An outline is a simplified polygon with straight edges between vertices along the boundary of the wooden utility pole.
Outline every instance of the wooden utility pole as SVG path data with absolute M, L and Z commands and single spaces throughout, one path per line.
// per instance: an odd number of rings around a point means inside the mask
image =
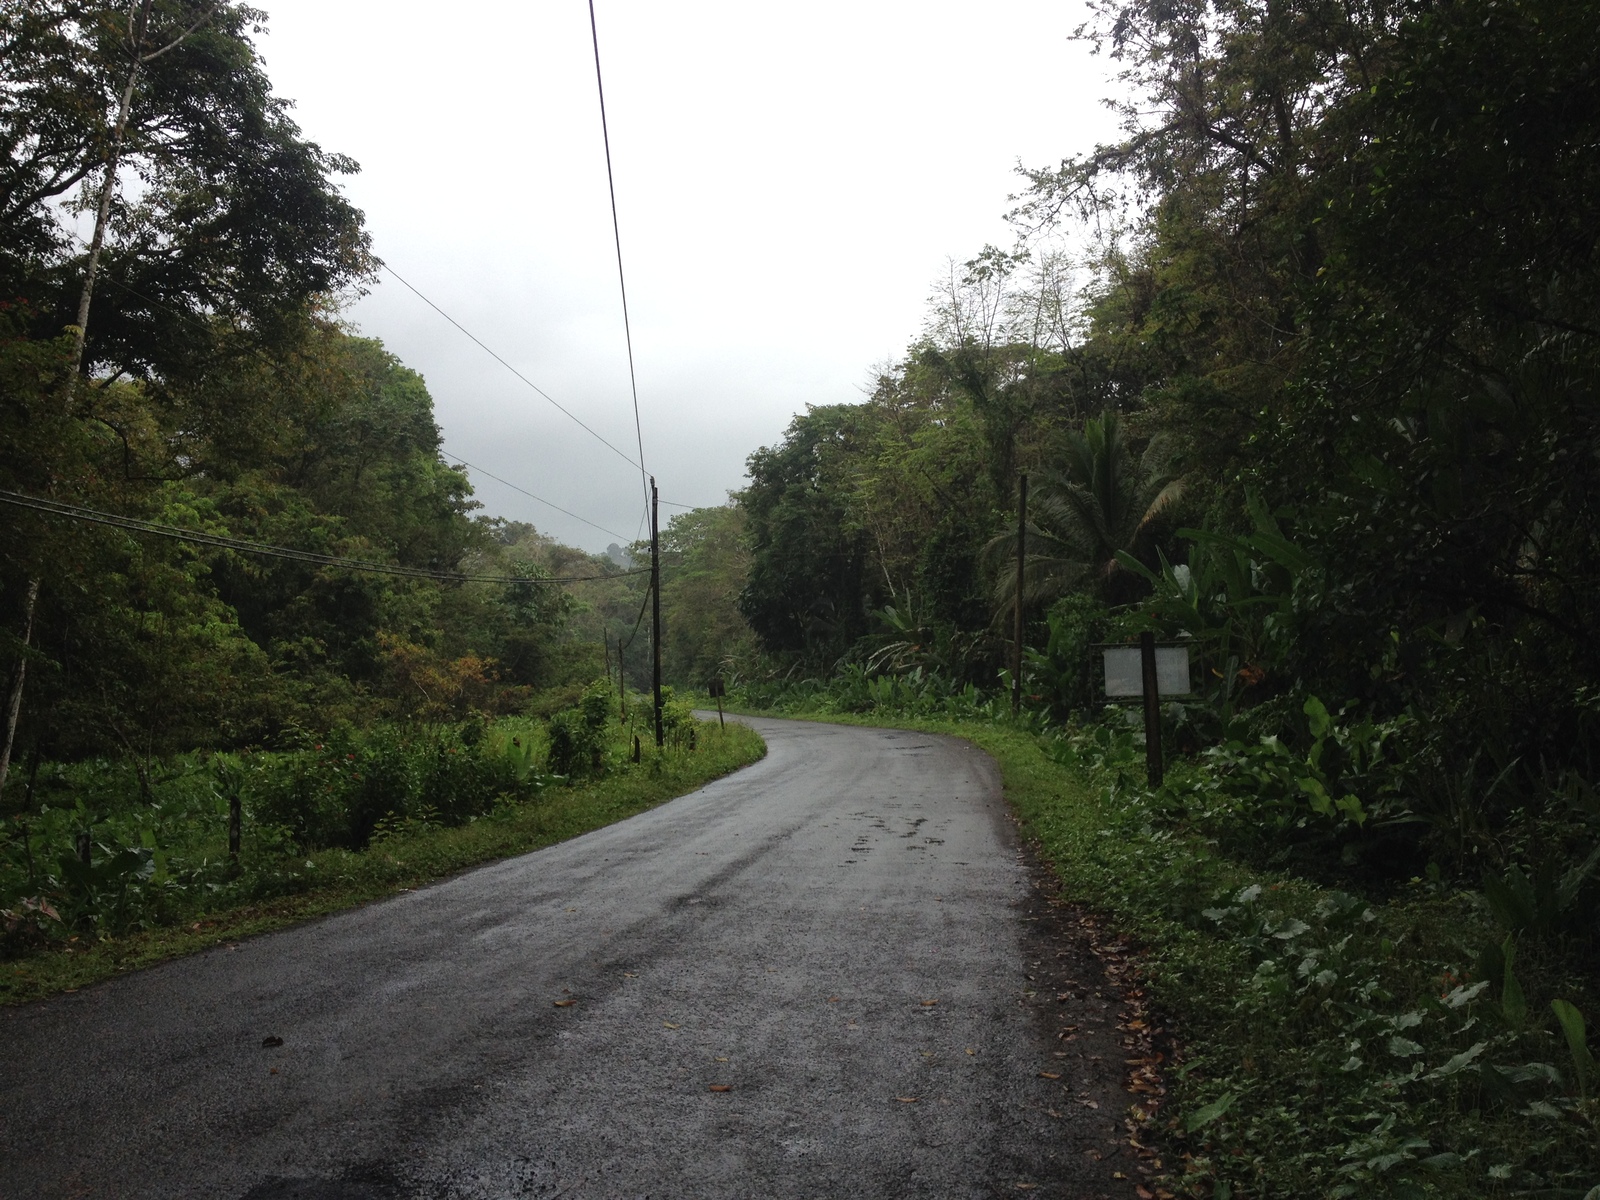
M 1022 673 L 1024 626 L 1024 583 L 1026 550 L 1025 546 L 1027 514 L 1028 476 L 1025 472 L 1019 476 L 1015 606 L 1014 627 L 1012 706 L 1014 717 L 1019 715 L 1022 695 Z
M 653 634 L 652 641 L 653 663 L 653 693 L 655 739 L 659 750 L 664 744 L 661 651 L 660 574 L 658 495 L 656 480 L 651 476 L 651 571 Z

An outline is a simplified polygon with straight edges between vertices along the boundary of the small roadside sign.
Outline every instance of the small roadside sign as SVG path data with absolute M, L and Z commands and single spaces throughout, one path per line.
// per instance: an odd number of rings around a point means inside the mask
M 1143 697 L 1144 691 L 1141 646 L 1107 646 L 1103 651 L 1105 695 L 1109 698 Z M 1158 695 L 1164 697 L 1189 696 L 1192 692 L 1188 646 L 1159 644 L 1155 649 L 1155 655 Z
M 1137 645 L 1102 646 L 1105 694 L 1108 700 L 1138 698 L 1142 700 L 1145 730 L 1147 778 L 1151 787 L 1161 786 L 1165 775 L 1161 741 L 1160 698 L 1192 695 L 1188 645 L 1156 645 L 1152 632 L 1144 632 Z

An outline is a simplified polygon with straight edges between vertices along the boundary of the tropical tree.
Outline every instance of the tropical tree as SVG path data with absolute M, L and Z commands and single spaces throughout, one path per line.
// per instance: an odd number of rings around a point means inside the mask
M 1153 548 L 1184 489 L 1183 480 L 1173 474 L 1171 439 L 1153 437 L 1136 459 L 1116 410 L 1106 410 L 1101 417 L 1088 419 L 1081 430 L 1066 433 L 1058 465 L 1042 469 L 1031 477 L 1023 575 L 1024 601 L 1030 604 L 1053 600 L 1072 591 L 1089 590 L 1109 604 L 1131 601 L 1144 586 L 1144 579 L 1118 559 L 1125 554 L 1141 560 L 1153 557 Z M 995 565 L 997 610 L 1007 613 L 1015 603 L 1016 575 L 1000 565 L 1015 560 L 1017 535 L 1014 529 L 993 538 L 986 549 Z

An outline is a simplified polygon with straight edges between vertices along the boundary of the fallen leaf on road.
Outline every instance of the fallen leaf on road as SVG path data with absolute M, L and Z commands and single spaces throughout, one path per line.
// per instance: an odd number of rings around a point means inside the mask
M 716 1085 L 710 1085 L 709 1091 L 715 1093 L 726 1093 L 731 1091 L 731 1085 L 721 1084 Z
M 269 1069 L 269 1075 L 276 1075 L 279 1073 L 278 1068 L 274 1067 Z
M 921 1007 L 928 1007 L 935 1006 L 939 1003 L 937 999 L 929 999 L 921 1002 Z
M 840 997 L 836 996 L 829 996 L 827 1002 L 830 1003 L 836 1003 L 840 1001 Z
M 1040 1071 L 1037 1076 L 1050 1080 L 1059 1080 L 1062 1076 L 1060 1072 L 1051 1073 L 1053 1072 Z
M 572 1006 L 576 1003 L 575 1000 L 570 999 L 554 1001 L 553 1003 L 555 1007 L 568 1007 Z
M 669 1029 L 677 1029 L 681 1027 L 677 1024 L 663 1021 L 663 1027 Z
M 1015 1188 L 1018 1190 L 1030 1190 L 1038 1188 L 1040 1185 L 1033 1183 L 1020 1182 L 1015 1184 Z
M 1156 1200 L 1153 1193 L 1141 1185 L 1136 1185 L 1136 1192 L 1140 1200 Z
M 968 1047 L 965 1052 L 970 1056 L 975 1055 L 975 1049 Z
M 284 1041 L 282 1037 L 274 1035 L 264 1037 L 261 1043 L 262 1048 L 269 1048 L 280 1047 L 284 1045 Z
M 896 1101 L 903 1103 L 915 1103 L 919 1102 L 919 1098 L 915 1097 L 911 1097 L 897 1096 Z

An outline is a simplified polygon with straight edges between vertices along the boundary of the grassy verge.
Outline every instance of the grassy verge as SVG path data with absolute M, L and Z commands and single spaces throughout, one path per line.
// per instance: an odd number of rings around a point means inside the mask
M 1594 1063 L 1551 1017 L 1553 1001 L 1569 998 L 1595 1015 L 1581 982 L 1542 969 L 1537 944 L 1522 948 L 1516 971 L 1484 969 L 1482 952 L 1504 936 L 1474 895 L 1420 879 L 1380 902 L 1232 861 L 1202 836 L 1161 819 L 1135 765 L 1073 752 L 1063 740 L 1000 722 L 906 719 L 870 714 L 817 716 L 811 719 L 913 728 L 967 738 L 997 759 L 1008 799 L 1062 882 L 1062 897 L 1096 912 L 1138 945 L 1148 995 L 1176 1035 L 1178 1052 L 1165 1071 L 1166 1102 L 1136 1135 L 1166 1158 L 1165 1193 L 1199 1197 L 1561 1197 L 1600 1200 L 1600 1144 Z
M 77 940 L 0 964 L 0 1003 L 16 1004 L 70 991 L 128 971 L 351 907 L 429 883 L 474 866 L 540 849 L 636 814 L 761 758 L 766 750 L 759 736 L 742 724 L 730 724 L 724 732 L 714 724 L 698 726 L 696 750 L 670 749 L 658 758 L 647 748 L 643 764 L 569 787 L 554 785 L 527 802 L 504 804 L 467 824 L 446 828 L 415 825 L 402 828 L 357 853 L 333 848 L 297 857 L 290 876 L 278 865 L 286 894 L 215 912 L 193 912 L 183 925 L 149 929 L 125 936 Z

